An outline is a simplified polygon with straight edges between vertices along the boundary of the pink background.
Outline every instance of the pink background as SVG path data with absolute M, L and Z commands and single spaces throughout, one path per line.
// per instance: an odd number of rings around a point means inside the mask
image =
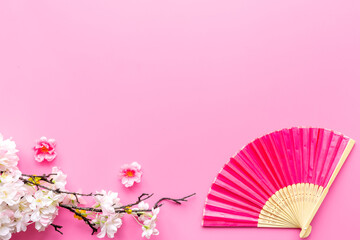
M 124 203 L 135 200 L 141 192 L 155 192 L 155 198 L 166 196 L 180 197 L 196 191 L 197 196 L 181 207 L 168 203 L 162 208 L 158 225 L 161 234 L 153 238 L 158 240 L 237 239 L 298 239 L 299 230 L 255 229 L 205 229 L 200 226 L 203 206 L 207 191 L 217 173 L 230 156 L 254 138 L 277 129 L 294 126 L 316 126 L 334 129 L 360 141 L 360 3 L 356 0 L 272 0 L 238 0 L 228 1 L 196 0 L 120 1 L 100 0 L 4 1 L 0 2 L 0 130 L 6 138 L 12 136 L 20 150 L 20 167 L 23 172 L 44 173 L 56 165 L 68 174 L 68 186 L 72 191 L 80 188 L 85 192 L 104 189 L 118 191 Z M 339 175 L 312 224 L 313 230 L 310 239 L 358 239 L 360 207 L 360 152 L 356 146 Z M 15 235 L 14 239 L 42 240 L 47 239 L 91 239 L 90 228 L 63 210 L 54 223 L 64 225 L 62 236 L 50 229 L 38 234 L 32 228 L 25 233 Z M 57 138 L 59 157 L 50 164 L 38 164 L 33 160 L 31 147 L 41 135 Z M 132 189 L 125 189 L 117 179 L 117 172 L 121 164 L 136 161 L 142 164 L 144 171 L 143 181 Z M 141 230 L 129 215 L 115 239 L 141 239 Z

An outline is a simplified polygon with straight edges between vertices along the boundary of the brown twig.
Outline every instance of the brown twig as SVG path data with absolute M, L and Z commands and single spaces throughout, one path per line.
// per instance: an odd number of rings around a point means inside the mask
M 81 207 L 72 205 L 60 204 L 59 205 L 60 207 L 67 208 L 67 209 L 70 208 L 78 210 L 83 210 L 91 212 L 101 213 L 102 211 L 103 210 L 99 208 L 85 207 Z M 115 208 L 115 213 L 125 213 L 128 211 L 124 210 L 124 209 L 123 205 L 122 207 Z M 131 211 L 135 213 L 140 212 L 149 212 L 153 210 L 148 209 L 150 210 L 133 210 Z M 133 203 L 132 205 L 134 205 Z
M 40 177 L 49 178 L 49 177 L 57 175 L 57 173 L 52 173 L 48 174 L 38 175 L 24 174 L 22 173 L 23 176 L 32 177 Z
M 63 235 L 63 234 L 59 229 L 63 228 L 63 226 L 57 225 L 52 223 L 51 226 L 53 226 L 55 231 L 56 231 Z
M 181 204 L 181 202 L 186 202 L 188 198 L 192 197 L 193 196 L 197 194 L 195 193 L 192 194 L 187 196 L 186 196 L 182 198 L 177 199 L 165 197 L 166 198 L 162 198 L 157 201 L 154 206 L 154 209 L 162 206 L 163 204 L 160 203 L 163 201 L 171 201 L 176 203 L 177 204 Z
M 55 173 L 49 173 L 51 174 L 36 175 L 22 174 L 22 176 L 25 176 L 33 179 L 34 183 L 36 178 L 40 178 L 40 180 L 47 182 L 51 184 L 55 184 L 52 181 L 52 179 L 49 180 L 48 178 L 50 178 L 50 177 L 58 174 Z
M 139 199 L 135 202 L 131 204 L 125 205 L 114 209 L 123 209 L 134 206 L 140 203 L 141 202 L 146 200 L 150 198 L 155 194 L 151 193 L 153 194 L 142 193 L 138 198 Z
M 74 210 L 72 206 L 61 204 L 59 204 L 59 206 L 67 209 L 72 212 L 76 215 L 82 218 L 84 222 L 88 225 L 89 225 L 92 230 L 92 235 L 97 232 L 97 228 L 95 227 L 96 225 L 92 223 L 91 224 L 91 219 L 88 218 L 84 216 L 80 213 L 79 213 L 75 210 Z
M 78 196 L 101 196 L 104 194 L 96 193 L 87 193 L 89 194 L 73 192 L 60 190 L 61 189 L 54 189 L 50 188 L 38 183 L 36 183 L 35 178 L 37 176 L 31 176 L 29 177 L 33 179 L 33 182 L 26 179 L 22 177 L 18 178 L 20 179 L 25 183 L 27 183 L 36 186 L 38 189 L 39 187 L 47 190 L 52 191 L 59 194 L 63 193 L 64 194 L 70 194 L 74 195 L 78 203 L 79 203 Z M 24 176 L 26 176 L 25 174 Z

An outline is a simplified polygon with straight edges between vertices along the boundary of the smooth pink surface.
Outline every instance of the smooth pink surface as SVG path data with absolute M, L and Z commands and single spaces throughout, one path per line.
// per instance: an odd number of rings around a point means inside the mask
M 4 0 L 0 2 L 0 131 L 7 137 L 12 136 L 19 146 L 22 172 L 46 172 L 56 165 L 68 174 L 69 186 L 73 191 L 81 188 L 84 192 L 103 189 L 119 191 L 124 202 L 133 201 L 141 192 L 155 192 L 157 196 L 182 196 L 196 191 L 198 195 L 182 207 L 168 204 L 162 208 L 158 225 L 161 234 L 153 238 L 158 240 L 277 239 L 298 239 L 299 230 L 259 229 L 255 228 L 211 229 L 201 227 L 202 208 L 209 188 L 218 171 L 231 156 L 251 140 L 265 133 L 290 126 L 317 126 L 335 129 L 360 142 L 360 2 L 356 0 L 293 0 L 248 0 L 214 1 L 210 0 L 156 1 L 82 0 L 26 1 Z M 357 239 L 360 191 L 360 153 L 356 145 L 312 224 L 313 230 L 309 239 Z M 64 236 L 59 235 L 51 229 L 38 234 L 33 230 L 17 235 L 14 239 L 42 240 L 47 239 L 96 239 L 90 236 L 90 229 L 64 210 L 55 222 L 64 225 Z M 58 158 L 50 163 L 38 163 L 33 160 L 33 144 L 42 135 L 57 139 Z M 134 161 L 141 163 L 144 171 L 143 181 L 132 189 L 125 189 L 117 179 L 118 170 L 122 164 Z M 140 240 L 141 231 L 132 219 L 128 219 L 115 239 Z

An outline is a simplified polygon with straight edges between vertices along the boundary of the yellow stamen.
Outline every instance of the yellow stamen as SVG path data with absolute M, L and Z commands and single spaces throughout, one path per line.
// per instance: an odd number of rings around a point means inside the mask
M 41 177 L 31 177 L 27 180 L 30 180 L 28 181 L 34 184 L 40 184 Z
M 48 151 L 47 147 L 43 146 L 40 148 L 40 150 L 41 152 L 45 153 L 49 152 Z
M 131 214 L 132 213 L 132 209 L 128 208 L 130 207 L 125 207 L 124 211 L 129 214 Z
M 82 220 L 82 218 L 78 215 L 80 214 L 82 216 L 86 217 L 87 216 L 86 211 L 87 210 L 78 210 L 78 209 L 74 211 L 79 214 L 74 214 L 74 218 L 79 219 L 77 220 Z
M 134 175 L 134 171 L 130 170 L 129 169 L 126 173 L 127 176 L 129 177 L 133 177 Z

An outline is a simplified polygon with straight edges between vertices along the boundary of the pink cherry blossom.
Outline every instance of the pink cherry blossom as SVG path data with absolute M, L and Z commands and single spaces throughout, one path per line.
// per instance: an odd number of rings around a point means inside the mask
M 119 175 L 119 177 L 124 185 L 126 186 L 124 187 L 129 187 L 133 186 L 134 182 L 139 183 L 141 180 L 142 173 L 140 164 L 136 163 L 138 162 L 134 162 L 130 164 L 125 164 L 121 167 Z
M 50 161 L 54 160 L 57 154 L 55 151 L 56 142 L 55 139 L 47 139 L 47 138 L 43 136 L 37 141 L 35 147 L 34 145 L 35 154 L 34 156 L 36 161 L 41 162 L 45 159 L 45 160 Z

